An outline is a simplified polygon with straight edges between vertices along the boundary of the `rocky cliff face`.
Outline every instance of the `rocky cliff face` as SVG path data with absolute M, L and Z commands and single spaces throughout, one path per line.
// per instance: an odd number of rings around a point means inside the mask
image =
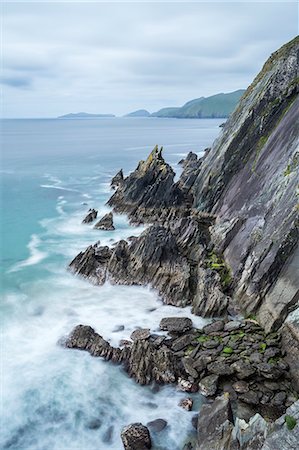
M 298 116 L 299 104 L 298 94 L 299 38 L 297 37 L 273 54 L 243 96 L 237 108 L 225 125 L 222 133 L 202 162 L 196 179 L 193 185 L 194 201 L 193 206 L 213 213 L 218 217 L 214 232 L 216 241 L 231 269 L 235 279 L 235 296 L 244 311 L 255 314 L 267 329 L 280 327 L 287 315 L 298 304 L 299 296 L 298 258 L 296 249 L 298 242 L 298 184 L 299 150 L 298 146 L 299 126 Z

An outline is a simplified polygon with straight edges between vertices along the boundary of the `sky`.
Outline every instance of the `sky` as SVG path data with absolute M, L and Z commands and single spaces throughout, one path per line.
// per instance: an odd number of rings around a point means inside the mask
M 3 117 L 54 117 L 71 112 L 108 113 L 120 115 L 143 108 L 152 112 L 167 106 L 179 106 L 192 99 L 222 92 L 228 92 L 247 87 L 271 53 L 298 34 L 298 2 L 271 2 L 249 1 L 222 2 L 154 1 L 117 2 L 87 1 L 25 1 L 1 0 L 2 25 L 1 60 L 2 111 Z

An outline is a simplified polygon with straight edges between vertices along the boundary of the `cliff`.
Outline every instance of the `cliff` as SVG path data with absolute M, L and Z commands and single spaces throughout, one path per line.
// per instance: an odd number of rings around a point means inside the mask
M 220 136 L 204 159 L 193 186 L 194 201 L 193 206 L 202 210 L 209 211 L 217 216 L 217 223 L 214 230 L 219 249 L 223 253 L 235 279 L 235 297 L 245 312 L 255 314 L 267 329 L 280 327 L 289 312 L 296 307 L 299 298 L 298 255 L 298 177 L 299 158 L 298 139 L 299 132 L 298 113 L 299 104 L 298 95 L 298 63 L 299 37 L 293 40 L 271 55 L 261 71 L 246 91 L 237 108 L 227 122 Z

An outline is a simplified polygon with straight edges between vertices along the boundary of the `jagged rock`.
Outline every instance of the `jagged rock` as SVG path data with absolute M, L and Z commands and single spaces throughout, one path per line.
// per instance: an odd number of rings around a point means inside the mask
M 231 321 L 227 323 L 226 323 L 224 327 L 224 330 L 227 331 L 233 331 L 239 329 L 243 326 L 241 322 L 239 321 Z
M 222 361 L 216 361 L 216 362 L 209 363 L 207 367 L 209 371 L 210 372 L 217 375 L 221 375 L 225 376 L 232 375 L 234 372 L 233 368 L 228 364 Z
M 178 405 L 179 406 L 188 411 L 191 411 L 193 406 L 193 399 L 189 397 L 181 400 L 180 401 Z
M 172 332 L 181 333 L 191 330 L 192 326 L 192 320 L 186 317 L 168 317 L 166 318 L 162 318 L 162 319 L 159 326 L 161 330 Z
M 127 426 L 122 429 L 121 433 L 121 437 L 125 450 L 142 450 L 151 449 L 152 446 L 150 434 L 148 428 L 140 423 L 135 423 Z
M 112 178 L 111 182 L 111 186 L 114 190 L 115 189 L 122 185 L 123 183 L 124 178 L 122 169 Z
M 197 278 L 198 276 L 198 282 L 196 292 L 193 299 L 192 306 L 192 312 L 195 314 L 205 317 L 221 316 L 225 312 L 227 308 L 229 299 L 227 295 L 224 294 L 221 288 L 220 276 L 217 272 L 210 269 L 205 269 L 201 267 L 198 271 Z
M 84 219 L 83 219 L 82 223 L 87 224 L 87 223 L 91 223 L 93 221 L 97 218 L 97 215 L 98 211 L 94 209 L 89 209 L 88 213 Z
M 174 180 L 175 174 L 170 166 L 164 160 L 162 154 L 162 146 L 160 150 L 157 145 L 150 154 L 146 161 L 140 161 L 135 171 L 125 178 L 112 197 L 109 199 L 108 204 L 113 207 L 116 212 L 125 212 L 130 215 L 132 219 L 139 216 L 138 210 L 142 208 L 178 206 L 185 204 L 186 200 L 186 196 Z
M 203 378 L 202 378 L 199 384 L 199 390 L 203 396 L 211 396 L 215 395 L 217 391 L 218 385 L 219 376 L 217 375 L 210 375 Z
M 111 212 L 105 215 L 95 224 L 94 228 L 97 229 L 111 231 L 111 230 L 115 230 L 115 228 L 113 224 L 113 213 Z
M 197 429 L 197 437 L 198 441 L 196 450 L 231 450 L 231 437 L 233 429 L 233 417 L 230 402 L 227 396 L 217 397 L 212 404 L 207 404 L 203 405 L 199 413 Z
M 167 421 L 166 421 L 163 419 L 156 419 L 152 421 L 147 423 L 147 427 L 152 431 L 155 432 L 159 432 L 163 430 L 167 425 Z
M 150 329 L 138 329 L 133 331 L 130 337 L 133 341 L 144 340 L 148 339 L 150 336 Z
M 250 405 L 258 405 L 260 400 L 260 397 L 258 393 L 254 391 L 251 390 L 249 391 L 239 395 L 239 399 L 245 403 L 249 404 Z
M 96 244 L 88 247 L 84 252 L 80 252 L 73 260 L 69 265 L 69 269 L 74 273 L 89 279 L 93 283 L 101 285 L 105 282 L 106 278 L 106 266 L 111 256 L 111 251 L 108 246 L 101 247 Z

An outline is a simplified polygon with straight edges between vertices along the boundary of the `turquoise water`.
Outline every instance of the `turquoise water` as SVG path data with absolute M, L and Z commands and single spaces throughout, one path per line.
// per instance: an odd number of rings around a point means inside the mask
M 79 323 L 89 324 L 113 344 L 117 345 L 120 339 L 127 338 L 137 325 L 157 329 L 160 318 L 166 315 L 191 315 L 190 311 L 162 305 L 155 292 L 146 288 L 113 286 L 96 287 L 69 274 L 66 269 L 69 262 L 79 251 L 98 240 L 107 245 L 142 231 L 142 227 L 132 228 L 123 216 L 115 216 L 116 231 L 112 232 L 96 230 L 80 223 L 90 206 L 99 210 L 99 217 L 108 210 L 105 204 L 110 195 L 109 183 L 112 176 L 121 168 L 127 173 L 136 167 L 138 160 L 145 158 L 155 144 L 164 145 L 164 157 L 179 171 L 177 162 L 190 150 L 200 153 L 206 147 L 210 145 L 219 132 L 220 120 L 133 119 L 119 118 L 91 120 L 8 120 L 2 122 L 1 187 L 1 241 L 2 301 L 1 305 L 3 364 L 1 405 L 2 425 L 0 447 L 5 449 L 58 450 L 77 449 L 88 450 L 121 448 L 119 433 L 122 426 L 134 421 L 147 422 L 160 417 L 168 421 L 168 427 L 153 439 L 159 449 L 180 449 L 184 432 L 192 431 L 190 423 L 192 414 L 176 406 L 184 394 L 177 392 L 170 386 L 163 387 L 157 392 L 149 387 L 140 387 L 123 372 L 121 368 L 91 357 L 87 353 L 62 349 L 57 342 Z M 202 318 L 192 318 L 199 325 L 203 323 Z M 120 325 L 126 326 L 123 331 L 114 331 Z M 197 397 L 197 408 L 202 400 Z

